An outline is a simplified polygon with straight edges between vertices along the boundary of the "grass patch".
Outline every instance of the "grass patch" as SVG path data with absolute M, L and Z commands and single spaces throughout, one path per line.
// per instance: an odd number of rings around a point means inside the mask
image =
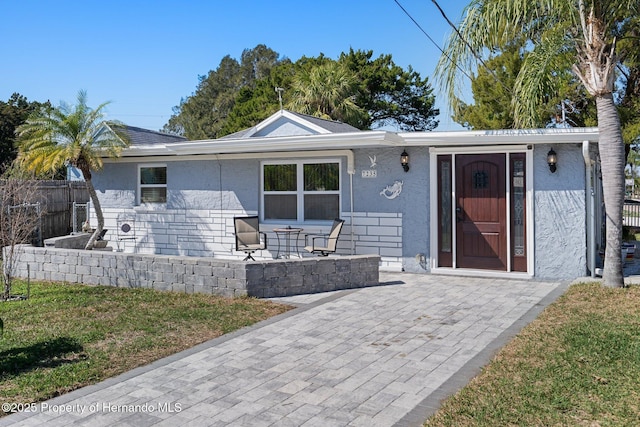
M 497 354 L 490 364 L 460 392 L 446 401 L 438 412 L 425 422 L 426 426 L 640 426 L 640 286 L 622 289 L 605 288 L 597 284 L 579 284 L 573 286 Z
M 20 301 L 0 302 L 0 316 L 4 321 L 4 334 L 0 339 L 0 401 L 25 403 L 41 401 L 105 379 L 219 336 L 284 312 L 292 307 L 253 298 L 238 298 L 230 299 L 201 294 L 184 294 L 141 289 L 99 287 L 53 283 L 31 283 L 31 299 Z M 24 283 L 18 283 L 12 288 L 15 294 L 27 292 Z

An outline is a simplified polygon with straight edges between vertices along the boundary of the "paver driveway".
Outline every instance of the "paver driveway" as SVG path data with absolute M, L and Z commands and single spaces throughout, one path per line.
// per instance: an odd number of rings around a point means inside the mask
M 300 306 L 296 310 L 100 383 L 39 404 L 35 413 L 18 413 L 0 419 L 0 425 L 46 426 L 69 425 L 104 426 L 121 425 L 142 426 L 391 426 L 420 425 L 445 396 L 465 384 L 497 349 L 566 289 L 566 283 L 452 277 L 381 272 L 380 277 L 387 285 L 355 290 L 277 299 Z

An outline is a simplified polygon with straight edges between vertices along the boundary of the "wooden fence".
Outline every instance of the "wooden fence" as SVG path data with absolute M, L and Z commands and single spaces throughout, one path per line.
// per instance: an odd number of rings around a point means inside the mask
M 60 236 L 71 233 L 73 226 L 73 203 L 86 203 L 89 199 L 89 195 L 84 181 L 43 180 L 41 181 L 36 181 L 36 189 L 31 203 L 40 203 L 40 207 L 42 214 L 40 235 L 42 239 Z M 0 188 L 3 184 L 0 180 Z

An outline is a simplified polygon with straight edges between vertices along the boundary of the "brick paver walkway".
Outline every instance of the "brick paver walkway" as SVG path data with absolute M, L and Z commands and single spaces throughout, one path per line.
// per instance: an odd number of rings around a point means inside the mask
M 0 425 L 45 426 L 253 426 L 418 426 L 437 408 L 441 399 L 463 386 L 496 351 L 567 287 L 562 283 L 382 273 L 380 278 L 389 285 L 354 290 L 278 299 L 299 305 L 296 310 L 100 383 L 36 405 L 36 413 L 18 413 L 0 419 Z

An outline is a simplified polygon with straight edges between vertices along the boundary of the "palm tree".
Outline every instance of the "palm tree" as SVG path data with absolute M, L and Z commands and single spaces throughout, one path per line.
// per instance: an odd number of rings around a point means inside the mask
M 87 96 L 85 91 L 79 91 L 76 105 L 71 106 L 63 103 L 57 108 L 41 110 L 16 129 L 18 137 L 18 162 L 24 168 L 39 174 L 54 171 L 66 165 L 77 167 L 82 172 L 97 218 L 97 227 L 87 243 L 85 249 L 92 249 L 96 239 L 104 227 L 104 218 L 100 203 L 91 180 L 92 176 L 91 172 L 102 169 L 103 165 L 102 157 L 118 157 L 123 149 L 128 146 L 128 139 L 123 130 L 123 125 L 117 122 L 106 122 L 103 110 L 108 103 L 104 103 L 93 109 L 87 106 Z
M 531 119 L 535 118 L 535 107 L 555 91 L 556 74 L 570 68 L 596 102 L 600 138 L 599 148 L 602 165 L 603 196 L 606 214 L 606 247 L 603 285 L 615 287 L 624 287 L 621 256 L 622 230 L 622 215 L 624 196 L 624 145 L 617 108 L 614 101 L 615 67 L 620 65 L 616 44 L 617 34 L 627 20 L 638 14 L 639 4 L 637 0 L 572 0 L 533 2 L 529 0 L 473 0 L 465 9 L 465 16 L 459 27 L 459 33 L 454 33 L 449 39 L 436 69 L 437 77 L 453 103 L 460 98 L 460 72 L 472 73 L 482 52 L 499 50 L 514 40 L 526 40 L 530 46 L 512 92 L 515 127 L 531 127 Z
M 354 102 L 359 89 L 358 82 L 354 74 L 343 64 L 329 60 L 323 64 L 302 70 L 295 78 L 292 84 L 292 94 L 288 107 L 293 111 L 326 119 L 336 120 L 356 126 L 366 119 L 368 113 Z

